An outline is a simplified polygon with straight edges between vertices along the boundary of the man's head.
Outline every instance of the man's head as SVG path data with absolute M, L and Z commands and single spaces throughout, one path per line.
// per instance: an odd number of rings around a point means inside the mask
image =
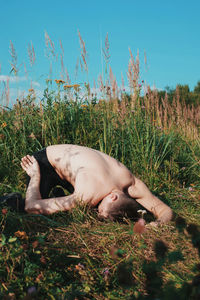
M 124 193 L 116 190 L 107 195 L 101 202 L 99 205 L 98 209 L 99 213 L 99 217 L 106 218 L 108 218 L 112 220 L 119 220 L 123 218 L 124 217 L 132 218 L 136 218 L 139 216 L 138 215 L 137 211 L 142 208 L 141 207 L 135 200 L 129 197 Z

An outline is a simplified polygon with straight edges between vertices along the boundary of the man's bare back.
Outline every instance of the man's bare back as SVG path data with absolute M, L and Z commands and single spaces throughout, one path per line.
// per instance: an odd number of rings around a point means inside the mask
M 55 146 L 51 146 L 47 147 L 47 156 L 50 163 L 62 179 L 65 179 L 72 184 L 78 197 L 83 201 L 92 205 L 96 205 L 100 201 L 107 195 L 116 189 L 122 191 L 129 186 L 130 186 L 133 180 L 133 176 L 129 170 L 122 164 L 113 158 L 104 153 L 90 148 L 74 145 L 59 145 Z
M 154 214 L 160 221 L 165 222 L 169 221 L 172 216 L 172 212 L 170 208 L 151 193 L 144 183 L 138 179 L 120 162 L 104 153 L 90 148 L 74 145 L 63 144 L 50 146 L 46 148 L 47 157 L 49 162 L 61 179 L 68 181 L 74 187 L 74 191 L 72 195 L 58 198 L 41 199 L 39 187 L 40 183 L 40 170 L 37 162 L 33 156 L 25 156 L 22 160 L 21 166 L 31 178 L 26 195 L 26 209 L 28 212 L 41 213 L 55 213 L 53 212 L 68 210 L 74 207 L 78 201 L 94 206 L 100 203 L 99 208 L 99 213 L 104 217 L 108 217 L 110 207 L 117 202 L 121 194 L 133 198 L 145 208 Z

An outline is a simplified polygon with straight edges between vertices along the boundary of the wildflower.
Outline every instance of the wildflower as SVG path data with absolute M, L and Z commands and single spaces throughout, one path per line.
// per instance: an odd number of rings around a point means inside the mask
M 0 140 L 3 140 L 4 139 L 4 135 L 2 134 L 0 134 Z
M 24 239 L 28 239 L 28 237 L 25 231 L 18 231 L 13 234 L 17 237 L 18 237 L 23 240 Z
M 3 128 L 5 128 L 7 125 L 6 121 L 5 123 L 4 121 L 1 126 Z
M 102 273 L 105 275 L 108 275 L 109 273 L 109 269 L 107 268 L 105 268 Z
M 74 87 L 74 90 L 78 92 L 79 90 L 80 85 L 78 84 L 76 84 L 72 87 Z
M 66 82 L 60 79 L 59 80 L 57 79 L 55 80 L 56 84 L 61 85 L 59 84 L 64 84 Z
M 34 91 L 34 89 L 32 88 L 28 90 L 30 92 L 28 93 L 33 93 Z
M 73 85 L 66 85 L 63 87 L 65 90 L 73 87 Z
M 85 266 L 80 263 L 79 262 L 76 266 L 75 264 L 75 269 L 79 271 L 82 270 L 86 269 L 85 268 Z
M 66 85 L 63 87 L 65 90 L 70 88 L 74 88 L 76 90 L 81 86 L 78 84 L 73 84 L 71 85 Z
M 141 210 L 141 209 L 137 211 L 141 216 L 143 219 L 144 214 L 148 213 L 147 212 L 146 210 Z
M 8 210 L 4 208 L 2 210 L 2 214 L 5 215 L 7 214 Z
M 83 104 L 80 106 L 83 108 L 87 108 L 87 105 Z
M 103 273 L 105 281 L 107 281 L 109 277 L 110 273 L 108 268 L 105 268 L 102 273 Z
M 145 220 L 142 218 L 140 218 L 135 224 L 133 228 L 133 231 L 136 233 L 142 234 L 145 230 Z

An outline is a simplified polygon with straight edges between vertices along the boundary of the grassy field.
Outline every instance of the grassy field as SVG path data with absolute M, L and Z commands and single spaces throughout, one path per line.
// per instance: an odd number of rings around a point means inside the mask
M 137 62 L 132 61 L 129 70 L 129 81 L 132 91 L 129 95 L 122 91 L 119 95 L 115 81 L 111 75 L 109 85 L 103 87 L 104 99 L 97 99 L 97 95 L 91 93 L 89 86 L 70 85 L 60 80 L 56 80 L 56 89 L 52 88 L 49 80 L 42 100 L 38 101 L 35 96 L 34 89 L 30 89 L 27 97 L 18 100 L 12 108 L 0 107 L 0 195 L 12 192 L 21 192 L 25 197 L 26 177 L 20 166 L 21 157 L 52 144 L 65 143 L 79 144 L 100 150 L 114 157 L 126 165 L 133 173 L 144 181 L 155 194 L 172 207 L 177 216 L 170 224 L 154 227 L 147 225 L 144 233 L 140 234 L 136 232 L 133 222 L 125 218 L 123 223 L 98 220 L 95 210 L 90 210 L 86 207 L 78 207 L 70 212 L 46 216 L 17 213 L 2 205 L 0 211 L 0 299 L 7 299 L 167 299 L 192 299 L 196 300 L 200 298 L 200 266 L 199 262 L 200 248 L 200 207 L 199 203 L 200 171 L 199 107 L 194 108 L 186 106 L 178 97 L 169 105 L 167 98 L 159 99 L 156 91 L 149 90 L 144 97 L 140 97 L 141 85 L 137 76 Z

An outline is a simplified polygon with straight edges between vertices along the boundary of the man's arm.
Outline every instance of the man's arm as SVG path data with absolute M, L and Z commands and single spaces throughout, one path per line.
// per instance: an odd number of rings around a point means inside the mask
M 25 205 L 25 209 L 28 213 L 41 214 L 52 214 L 61 211 L 65 211 L 70 210 L 76 206 L 77 198 L 73 193 L 72 195 L 68 196 L 53 198 L 37 200 L 26 201 Z
M 26 193 L 25 209 L 28 213 L 43 214 L 50 214 L 55 213 L 59 211 L 64 211 L 72 209 L 75 205 L 76 203 L 77 197 L 73 194 L 69 196 L 59 197 L 54 198 L 42 199 L 41 196 L 39 188 L 40 184 L 40 175 L 39 177 L 38 174 L 31 177 Z
M 128 192 L 130 196 L 130 197 L 135 198 L 135 200 L 154 215 L 157 219 L 157 221 L 159 221 L 163 223 L 166 223 L 172 219 L 173 215 L 172 209 L 155 196 L 154 196 L 143 182 L 139 179 L 135 177 L 134 176 L 133 184 L 128 188 Z
M 28 213 L 43 214 L 51 214 L 60 211 L 64 211 L 72 209 L 76 204 L 77 198 L 75 194 L 75 193 L 69 196 L 60 197 L 47 199 L 42 199 L 41 196 L 39 186 L 40 188 L 40 169 L 38 163 L 34 157 L 28 155 L 22 158 L 21 167 L 22 165 L 22 167 L 30 177 L 30 181 L 26 192 L 25 209 Z

